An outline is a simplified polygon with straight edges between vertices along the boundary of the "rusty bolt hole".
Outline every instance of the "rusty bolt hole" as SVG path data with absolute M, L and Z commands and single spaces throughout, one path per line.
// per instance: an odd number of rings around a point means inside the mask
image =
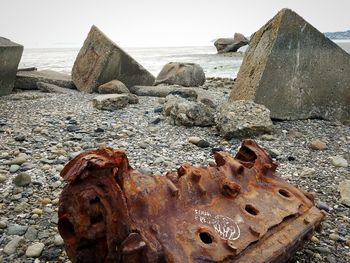
M 207 232 L 200 232 L 199 235 L 200 238 L 203 243 L 207 244 L 211 244 L 213 241 L 213 237 Z
M 59 223 L 60 233 L 62 236 L 62 237 L 67 239 L 75 237 L 75 232 L 73 224 L 66 218 L 63 218 Z
M 279 192 L 279 194 L 283 196 L 283 197 L 290 198 L 292 196 L 291 193 L 284 189 L 280 189 Z
M 245 207 L 246 212 L 247 212 L 252 215 L 255 216 L 259 214 L 259 210 L 257 209 L 253 206 L 249 204 L 248 203 Z

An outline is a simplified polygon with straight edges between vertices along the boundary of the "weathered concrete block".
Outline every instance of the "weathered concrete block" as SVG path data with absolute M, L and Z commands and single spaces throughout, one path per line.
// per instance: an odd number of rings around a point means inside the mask
M 95 92 L 99 86 L 112 80 L 116 79 L 124 83 L 128 88 L 135 85 L 153 85 L 155 79 L 154 76 L 145 69 L 130 56 L 113 42 L 95 26 L 92 27 L 75 61 L 72 71 L 72 79 L 79 90 L 87 92 Z
M 265 105 L 271 112 L 271 117 L 277 119 L 304 119 L 313 117 L 345 121 L 350 118 L 350 55 L 312 26 L 296 13 L 288 9 L 283 9 L 271 20 L 252 36 L 236 81 L 230 95 L 230 101 L 237 100 L 253 100 L 257 103 Z
M 29 90 L 34 90 L 38 89 L 37 82 L 42 82 L 55 85 L 62 87 L 71 89 L 75 89 L 75 86 L 70 76 L 62 73 L 50 70 L 43 70 L 39 71 L 33 70 L 35 71 L 18 71 L 16 76 L 15 87 L 20 89 Z
M 0 38 L 0 96 L 9 95 L 13 90 L 18 66 L 23 52 L 23 46 L 10 41 L 11 40 L 1 37 Z

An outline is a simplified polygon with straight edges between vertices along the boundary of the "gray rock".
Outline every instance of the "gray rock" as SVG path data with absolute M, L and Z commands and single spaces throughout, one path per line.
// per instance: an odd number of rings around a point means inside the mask
M 159 74 L 156 79 L 155 83 L 156 85 L 164 83 L 172 85 L 175 84 L 182 86 L 189 87 L 193 87 L 202 86 L 205 82 L 205 74 L 201 66 L 197 64 L 193 63 L 182 63 L 170 62 L 164 66 Z
M 105 95 L 100 95 L 94 98 L 93 101 L 93 106 L 98 109 L 103 110 L 107 110 L 111 111 L 116 110 L 123 108 L 127 106 L 129 102 L 129 96 L 125 94 L 107 94 Z
M 24 172 L 20 173 L 13 179 L 13 181 L 15 185 L 20 187 L 29 185 L 31 182 L 31 177 L 28 173 Z
M 54 237 L 54 245 L 57 246 L 62 246 L 64 245 L 64 241 L 60 235 L 58 234 L 57 233 Z
M 34 241 L 37 238 L 38 234 L 38 229 L 37 231 L 36 227 L 32 226 L 29 226 L 24 236 L 25 236 L 26 239 L 30 241 Z
M 75 87 L 70 76 L 62 73 L 50 70 L 44 70 L 40 71 L 18 71 L 16 76 L 15 87 L 20 89 L 29 90 L 34 90 L 38 89 L 37 84 L 39 82 L 56 85 L 62 87 L 71 89 L 75 89 Z
M 11 240 L 11 241 L 7 243 L 3 250 L 4 253 L 8 255 L 11 255 L 15 253 L 17 248 L 20 244 L 20 243 L 24 242 L 24 238 L 19 236 L 14 236 Z
M 218 52 L 218 53 L 237 52 L 238 49 L 248 44 L 249 42 L 248 40 L 243 34 L 239 33 L 235 33 L 234 38 L 220 38 L 215 41 L 214 44 Z
M 349 207 L 350 207 L 350 180 L 346 180 L 342 182 L 341 182 L 338 187 L 338 191 L 340 192 L 340 202 L 345 205 Z
M 20 225 L 16 224 L 13 224 L 8 226 L 8 230 L 7 234 L 10 235 L 17 235 L 21 236 L 25 234 L 28 228 L 28 226 Z
M 194 92 L 196 93 L 197 92 L 193 89 L 189 88 L 185 88 L 177 85 L 159 85 L 155 86 L 134 86 L 129 88 L 130 92 L 139 96 L 163 97 L 165 97 L 172 93 L 180 93 L 184 95 L 182 96 L 193 96 Z
M 9 95 L 13 90 L 18 66 L 23 52 L 23 46 L 10 41 L 11 40 L 1 37 L 0 38 L 0 96 Z
M 316 29 L 294 12 L 288 9 L 283 9 L 271 20 L 252 36 L 248 49 L 245 54 L 240 70 L 230 95 L 230 101 L 239 100 L 253 100 L 257 103 L 265 105 L 271 112 L 271 118 L 286 120 L 304 119 L 315 117 L 331 120 L 337 119 L 344 122 L 350 119 L 350 55 Z
M 334 166 L 339 167 L 348 167 L 348 163 L 346 159 L 345 159 L 341 156 L 332 156 L 334 157 L 330 157 L 331 162 Z
M 40 242 L 32 244 L 28 247 L 25 253 L 26 256 L 29 257 L 36 258 L 40 256 L 45 246 L 43 243 L 38 243 Z
M 239 138 L 253 137 L 272 132 L 273 128 L 273 124 L 270 118 L 270 112 L 265 106 L 257 104 L 251 101 L 246 101 L 242 100 L 240 101 L 234 101 L 230 103 L 226 103 L 221 109 L 217 117 L 217 128 L 222 136 L 226 138 L 226 139 L 230 139 L 234 137 Z
M 122 82 L 118 80 L 112 80 L 98 87 L 98 92 L 101 94 L 119 94 L 128 93 L 130 92 L 128 88 Z
M 43 92 L 45 93 L 49 93 L 66 94 L 70 94 L 74 92 L 70 89 L 65 88 L 58 86 L 57 85 L 43 82 L 37 82 L 36 84 L 38 89 Z
M 128 87 L 136 85 L 153 85 L 154 81 L 154 76 L 151 74 L 124 51 L 114 43 L 95 26 L 92 27 L 74 63 L 72 71 L 72 77 L 75 84 L 79 90 L 87 92 L 95 92 L 99 86 L 112 80 L 117 79 L 122 82 Z
M 179 96 L 170 95 L 166 97 L 166 102 L 164 107 L 164 111 L 163 111 L 165 115 L 170 117 L 171 124 L 176 125 L 181 125 L 190 127 L 191 126 L 200 126 L 204 127 L 207 126 L 211 126 L 215 124 L 214 115 L 214 110 L 211 108 L 200 102 L 189 101 Z

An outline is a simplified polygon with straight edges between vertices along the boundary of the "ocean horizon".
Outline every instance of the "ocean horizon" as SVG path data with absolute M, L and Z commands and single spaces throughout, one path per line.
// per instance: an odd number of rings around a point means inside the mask
M 217 54 L 215 46 L 181 46 L 177 47 L 123 47 L 124 50 L 144 67 L 156 77 L 164 65 L 170 62 L 186 62 L 199 64 L 204 70 L 207 77 L 235 78 L 237 75 L 244 56 L 244 52 L 247 46 L 239 49 L 239 52 L 231 54 Z M 73 65 L 80 48 L 78 47 L 54 47 L 50 48 L 25 48 L 18 68 L 36 67 L 39 70 L 52 70 L 68 74 L 70 74 Z M 350 54 L 350 40 L 333 41 Z

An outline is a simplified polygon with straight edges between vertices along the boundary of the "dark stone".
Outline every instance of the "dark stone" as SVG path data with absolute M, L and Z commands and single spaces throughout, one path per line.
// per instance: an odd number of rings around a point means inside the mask
M 212 153 L 213 154 L 217 152 L 225 151 L 223 147 L 213 147 L 211 151 Z
M 154 113 L 162 113 L 163 111 L 163 107 L 159 107 L 155 109 L 154 108 Z
M 50 261 L 52 261 L 57 260 L 61 253 L 61 249 L 59 248 L 53 247 L 49 247 L 51 248 L 44 249 L 40 257 L 41 260 Z
M 94 132 L 99 133 L 103 133 L 105 130 L 99 127 L 95 129 Z
M 14 83 L 16 78 L 17 69 L 22 55 L 23 50 L 23 46 L 10 41 L 11 40 L 1 37 L 0 38 L 0 96 L 7 95 L 11 93 L 14 87 Z
M 129 55 L 112 41 L 102 32 L 95 26 L 92 26 L 88 35 L 74 63 L 72 71 L 72 78 L 75 84 L 80 91 L 91 92 L 89 93 L 96 91 L 99 86 L 112 80 L 116 79 L 124 83 L 128 87 L 136 85 L 153 85 L 155 77 L 138 63 Z
M 159 118 L 156 118 L 149 123 L 155 125 L 156 125 L 160 123 L 162 119 L 158 117 Z
M 68 125 L 66 129 L 67 129 L 68 132 L 74 132 L 79 130 L 80 128 L 76 125 Z
M 295 157 L 291 156 L 289 156 L 287 157 L 288 161 L 295 161 L 296 160 Z
M 203 140 L 200 140 L 197 144 L 198 147 L 202 148 L 206 148 L 210 147 L 210 143 L 208 141 L 201 139 Z
M 14 139 L 16 140 L 14 141 L 22 142 L 26 140 L 26 137 L 23 135 L 17 135 Z

